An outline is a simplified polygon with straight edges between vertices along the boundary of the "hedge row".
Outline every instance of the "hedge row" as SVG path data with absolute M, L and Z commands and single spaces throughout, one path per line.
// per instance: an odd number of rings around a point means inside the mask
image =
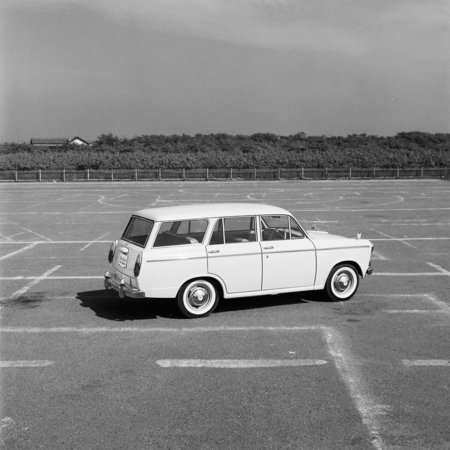
M 44 148 L 23 144 L 0 144 L 0 170 L 47 170 L 60 169 L 77 170 L 94 169 L 99 170 L 122 169 L 175 169 L 210 168 L 262 169 L 270 167 L 289 168 L 305 167 L 314 168 L 334 167 L 387 168 L 401 168 L 420 167 L 427 168 L 450 167 L 450 134 L 432 134 L 413 132 L 399 134 L 393 137 L 386 138 L 362 135 L 354 135 L 346 137 L 308 137 L 301 133 L 297 135 L 282 137 L 268 133 L 249 136 L 209 135 L 183 136 L 138 136 L 132 139 L 118 138 L 111 135 L 102 135 L 90 147 L 80 146 L 72 146 L 57 148 Z

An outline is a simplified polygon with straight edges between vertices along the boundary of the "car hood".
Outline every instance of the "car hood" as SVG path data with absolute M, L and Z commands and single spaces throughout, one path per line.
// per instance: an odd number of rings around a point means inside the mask
M 307 233 L 309 238 L 314 244 L 316 248 L 328 248 L 363 247 L 371 247 L 372 243 L 368 240 L 365 239 L 349 238 L 320 231 L 308 231 Z

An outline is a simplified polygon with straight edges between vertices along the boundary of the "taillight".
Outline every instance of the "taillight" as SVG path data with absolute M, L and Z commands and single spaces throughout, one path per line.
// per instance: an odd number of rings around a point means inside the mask
M 136 260 L 134 267 L 134 270 L 133 270 L 135 277 L 138 277 L 139 275 L 142 263 L 142 252 L 140 252 L 137 257 Z
M 112 243 L 109 251 L 108 258 L 109 263 L 112 263 L 115 251 L 116 246 L 118 242 L 117 240 L 113 241 Z

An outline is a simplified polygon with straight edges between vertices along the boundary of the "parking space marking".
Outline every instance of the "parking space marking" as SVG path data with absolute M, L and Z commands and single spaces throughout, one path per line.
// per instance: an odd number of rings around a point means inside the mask
M 435 241 L 446 240 L 450 240 L 450 237 L 416 237 L 414 238 L 388 238 L 390 239 L 384 238 L 367 238 L 371 241 L 400 241 Z
M 37 276 L 39 277 L 33 276 L 17 276 L 13 277 L 0 277 L 0 281 L 4 281 L 25 280 L 38 280 L 40 281 L 44 279 L 47 280 L 57 280 L 80 279 L 104 279 L 104 277 L 102 276 L 44 276 Z M 58 268 L 62 266 L 57 266 Z
M 31 230 L 26 228 L 22 226 L 19 227 L 26 231 L 36 235 L 43 239 L 45 239 L 45 241 L 49 242 L 53 241 L 51 239 L 44 236 Z
M 47 366 L 54 365 L 55 361 L 41 360 L 24 360 L 20 361 L 0 361 L 0 368 L 11 368 L 32 367 L 43 367 Z
M 381 437 L 381 429 L 379 417 L 385 415 L 388 406 L 375 403 L 371 398 L 358 371 L 358 364 L 354 362 L 354 358 L 349 354 L 348 350 L 344 352 L 344 347 L 341 336 L 336 331 L 327 327 L 323 327 L 323 331 L 328 345 L 329 352 L 342 379 L 347 386 L 351 396 L 360 414 L 362 421 L 370 433 L 372 445 L 378 450 L 383 450 L 386 448 Z
M 417 247 L 402 239 L 394 237 L 379 231 L 373 230 L 372 230 L 381 235 L 391 239 L 391 240 L 395 240 L 413 248 L 416 248 L 417 250 Z
M 380 273 L 374 272 L 373 271 L 372 276 L 412 276 L 410 277 L 419 276 L 449 276 L 449 274 L 440 272 L 427 272 L 415 273 L 411 272 L 407 273 Z
M 109 243 L 112 241 L 108 240 L 103 240 L 105 241 L 97 240 L 93 241 L 89 240 L 73 240 L 71 241 L 0 241 L 0 244 L 84 244 L 89 243 L 87 244 L 102 243 Z
M 425 313 L 442 313 L 445 311 L 439 310 L 385 310 L 382 312 L 389 313 L 418 313 L 416 314 Z
M 21 289 L 17 291 L 9 297 L 8 296 L 8 300 L 14 300 L 21 296 L 22 295 L 32 287 L 41 281 L 45 279 L 52 273 L 59 269 L 62 266 L 58 265 L 53 268 L 49 270 L 42 275 L 38 277 L 36 277 L 29 283 L 24 287 Z
M 83 251 L 91 245 L 95 243 L 100 241 L 103 238 L 109 234 L 109 232 L 106 233 L 98 238 L 88 243 L 83 247 L 79 250 L 82 251 Z
M 438 299 L 432 294 L 426 293 L 420 294 L 359 294 L 359 296 L 366 297 L 374 297 L 397 298 L 421 298 L 427 302 L 430 302 L 439 308 L 431 310 L 430 309 L 418 310 L 398 310 L 392 309 L 384 310 L 384 312 L 389 313 L 441 313 L 450 314 L 450 305 Z
M 33 248 L 37 246 L 37 243 L 33 243 L 29 245 L 18 250 L 8 254 L 1 257 L 0 256 L 0 261 L 16 255 L 26 251 Z
M 450 305 L 436 298 L 434 295 L 430 294 L 426 294 L 425 293 L 424 298 L 436 305 L 439 306 L 440 309 L 448 314 L 450 314 Z
M 127 332 L 138 333 L 174 333 L 182 335 L 188 333 L 230 332 L 267 331 L 280 332 L 319 331 L 325 339 L 328 351 L 343 382 L 346 386 L 358 412 L 371 437 L 371 442 L 376 450 L 382 450 L 386 448 L 381 437 L 380 426 L 380 417 L 386 414 L 388 406 L 377 404 L 371 397 L 359 372 L 359 366 L 355 359 L 345 347 L 343 340 L 339 333 L 332 328 L 318 325 L 320 326 L 267 327 L 261 326 L 237 327 L 194 327 L 190 328 L 116 327 L 112 328 L 104 327 L 55 327 L 49 328 L 27 327 L 18 328 L 12 327 L 0 328 L 0 332 L 19 333 L 56 333 L 73 332 L 86 334 Z M 204 365 L 206 360 L 195 360 L 202 361 Z M 311 360 L 315 362 L 324 360 Z
M 408 366 L 439 366 L 450 367 L 450 360 L 402 360 L 403 365 Z
M 215 360 L 190 359 L 186 360 L 159 360 L 155 362 L 161 367 L 166 368 L 178 367 L 176 368 L 236 368 L 240 369 L 247 368 L 257 368 L 280 367 L 290 367 L 305 366 L 322 365 L 327 364 L 327 361 L 323 360 L 300 359 L 292 360 L 232 360 Z
M 436 264 L 430 263 L 432 262 L 427 262 L 426 264 L 434 268 L 444 274 L 450 276 L 450 272 L 444 269 L 440 266 Z
M 255 326 L 241 327 L 203 327 L 181 328 L 159 327 L 0 327 L 0 332 L 17 333 L 55 333 L 66 332 L 85 333 L 89 334 L 94 333 L 113 333 L 117 332 L 122 333 L 130 332 L 143 333 L 156 333 L 160 332 L 167 333 L 188 333 L 211 332 L 230 332 L 263 331 L 280 331 L 293 332 L 309 330 L 317 330 L 321 331 L 324 327 L 319 325 L 318 326 L 278 327 Z
M 381 255 L 379 252 L 373 251 L 371 259 L 374 260 L 387 260 L 387 258 Z

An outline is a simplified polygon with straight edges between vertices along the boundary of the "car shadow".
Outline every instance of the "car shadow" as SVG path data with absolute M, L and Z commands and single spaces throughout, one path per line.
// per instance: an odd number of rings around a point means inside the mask
M 117 321 L 130 321 L 156 319 L 159 317 L 174 318 L 178 318 L 177 312 L 168 299 L 135 299 L 129 298 L 121 299 L 116 291 L 103 289 L 92 291 L 78 292 L 76 298 L 81 301 L 80 306 L 91 309 L 97 316 L 108 320 Z
M 155 319 L 159 317 L 163 318 L 180 319 L 185 319 L 170 300 L 166 299 L 133 299 L 129 298 L 121 299 L 116 291 L 103 289 L 101 290 L 78 292 L 76 298 L 81 301 L 80 306 L 91 309 L 98 317 L 113 321 L 131 321 Z M 304 304 L 312 302 L 329 302 L 321 291 L 312 292 L 299 292 L 275 295 L 269 295 L 253 297 L 244 297 L 229 299 L 221 299 L 214 314 L 219 313 L 276 307 L 281 305 Z
M 227 299 L 222 299 L 217 307 L 215 313 L 244 310 L 277 307 L 277 306 L 299 304 L 297 305 L 306 304 L 312 302 L 329 302 L 322 292 L 298 292 L 273 295 L 266 295 L 251 297 L 246 297 Z

